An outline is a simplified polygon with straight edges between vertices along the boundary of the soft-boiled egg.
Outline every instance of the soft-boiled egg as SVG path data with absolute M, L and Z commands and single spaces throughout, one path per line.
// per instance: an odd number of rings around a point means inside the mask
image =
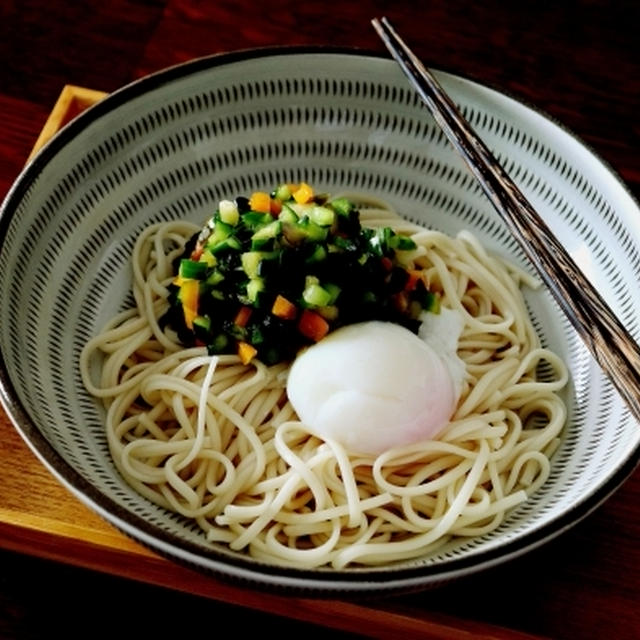
M 396 324 L 377 321 L 365 322 L 340 328 L 297 356 L 288 375 L 287 394 L 301 421 L 319 438 L 336 440 L 352 453 L 377 455 L 388 449 L 435 437 L 449 421 L 457 405 L 464 380 L 465 365 L 456 353 L 458 340 L 463 327 L 462 316 L 456 311 L 441 309 L 440 314 L 424 313 L 418 335 Z

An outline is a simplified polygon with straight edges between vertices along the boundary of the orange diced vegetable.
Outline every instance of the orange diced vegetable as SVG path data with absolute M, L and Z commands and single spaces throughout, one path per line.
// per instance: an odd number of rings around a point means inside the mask
M 315 342 L 317 342 L 327 335 L 329 328 L 329 324 L 322 316 L 315 312 L 308 309 L 305 309 L 301 315 L 298 325 L 298 330 L 306 337 Z
M 251 195 L 249 203 L 251 210 L 258 212 L 267 213 L 271 213 L 271 199 L 269 194 L 265 192 L 255 192 Z
M 251 315 L 252 311 L 251 307 L 244 305 L 239 310 L 234 320 L 235 325 L 239 327 L 245 327 Z
M 299 189 L 299 184 L 295 183 L 287 183 L 287 186 L 289 190 L 290 194 L 292 194 Z
M 190 256 L 191 259 L 196 261 L 199 260 L 200 256 L 202 255 L 203 249 L 203 245 L 199 243 L 197 243 Z
M 282 210 L 282 202 L 276 199 L 271 199 L 270 204 L 270 212 L 273 216 L 277 216 Z
M 406 292 L 400 292 L 393 295 L 392 298 L 393 303 L 396 309 L 401 312 L 405 312 L 408 308 L 409 304 L 409 298 Z
M 280 318 L 290 320 L 295 318 L 297 314 L 297 306 L 278 293 L 271 310 L 272 314 Z
M 383 268 L 387 271 L 391 271 L 392 267 L 393 269 L 393 264 L 392 260 L 388 257 L 384 255 L 381 259 L 381 261 Z
M 405 285 L 405 291 L 413 291 L 420 280 L 424 280 L 424 271 L 420 270 L 411 269 L 407 269 L 408 277 L 407 283 Z
M 296 202 L 300 204 L 304 204 L 309 202 L 313 199 L 314 195 L 312 187 L 307 184 L 308 183 L 301 182 L 297 189 L 293 192 L 293 196 Z
M 243 364 L 247 364 L 254 358 L 258 351 L 250 344 L 241 340 L 238 344 L 238 355 L 240 359 Z
M 184 279 L 180 285 L 180 298 L 182 305 L 185 322 L 185 324 L 189 329 L 193 329 L 193 321 L 198 314 L 199 283 L 197 280 L 189 279 Z

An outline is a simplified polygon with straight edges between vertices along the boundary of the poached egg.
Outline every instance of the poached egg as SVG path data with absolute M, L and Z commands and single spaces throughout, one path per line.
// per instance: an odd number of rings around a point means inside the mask
M 442 308 L 439 314 L 424 313 L 418 335 L 401 326 L 389 322 L 372 321 L 341 327 L 297 356 L 291 368 L 287 383 L 287 394 L 299 418 L 315 436 L 340 442 L 351 454 L 377 455 L 391 448 L 433 438 L 447 425 L 457 405 L 463 385 L 465 366 L 455 351 L 464 323 L 460 313 Z

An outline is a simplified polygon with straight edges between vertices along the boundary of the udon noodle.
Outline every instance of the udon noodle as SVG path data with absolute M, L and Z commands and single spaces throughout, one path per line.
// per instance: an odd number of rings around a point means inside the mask
M 538 285 L 530 276 L 488 253 L 468 231 L 454 238 L 404 221 L 385 205 L 370 200 L 360 209 L 363 226 L 385 225 L 412 236 L 418 246 L 414 256 L 416 264 L 427 269 L 431 289 L 440 292 L 442 305 L 463 313 L 465 324 L 457 352 L 467 365 L 464 389 L 453 419 L 437 439 L 389 450 L 375 458 L 351 455 L 336 442 L 319 440 L 301 424 L 286 397 L 287 364 L 267 366 L 256 360 L 244 366 L 235 355 L 209 356 L 205 347 L 184 348 L 170 332 L 160 328 L 159 319 L 167 308 L 167 287 L 173 276 L 172 262 L 198 227 L 186 222 L 166 222 L 149 227 L 139 236 L 132 255 L 134 308 L 120 314 L 85 346 L 81 358 L 82 377 L 89 392 L 102 400 L 106 409 L 106 434 L 115 466 L 133 489 L 152 502 L 198 523 L 207 539 L 268 562 L 305 568 L 380 565 L 424 556 L 461 537 L 481 536 L 499 527 L 509 510 L 524 501 L 544 483 L 550 472 L 550 460 L 565 421 L 566 408 L 558 392 L 567 382 L 567 368 L 555 354 L 542 347 L 531 322 L 519 287 Z

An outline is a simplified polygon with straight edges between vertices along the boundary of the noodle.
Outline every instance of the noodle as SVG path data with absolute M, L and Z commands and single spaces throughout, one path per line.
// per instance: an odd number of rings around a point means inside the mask
M 102 400 L 106 409 L 106 432 L 113 461 L 127 482 L 146 499 L 197 522 L 210 542 L 224 544 L 265 561 L 301 567 L 377 565 L 414 558 L 436 550 L 457 537 L 485 535 L 501 525 L 507 512 L 537 490 L 549 476 L 550 461 L 567 414 L 558 392 L 569 378 L 566 367 L 556 355 L 541 347 L 525 307 L 519 287 L 537 285 L 528 275 L 488 253 L 470 233 L 464 232 L 453 238 L 402 220 L 379 201 L 357 197 L 363 226 L 386 225 L 411 236 L 418 246 L 411 256 L 416 266 L 427 271 L 430 289 L 438 291 L 443 306 L 463 313 L 465 324 L 457 352 L 467 367 L 461 398 L 452 420 L 437 439 L 389 450 L 374 458 L 349 454 L 338 442 L 316 438 L 300 423 L 286 396 L 287 364 L 267 366 L 256 360 L 245 366 L 233 355 L 209 356 L 205 347 L 184 348 L 170 331 L 162 331 L 158 320 L 167 309 L 167 288 L 173 277 L 171 264 L 198 227 L 180 221 L 149 226 L 138 238 L 133 253 L 133 294 L 136 308 L 120 314 L 83 349 L 80 362 L 83 380 L 89 392 Z M 535 375 L 542 364 L 552 373 L 541 380 Z

